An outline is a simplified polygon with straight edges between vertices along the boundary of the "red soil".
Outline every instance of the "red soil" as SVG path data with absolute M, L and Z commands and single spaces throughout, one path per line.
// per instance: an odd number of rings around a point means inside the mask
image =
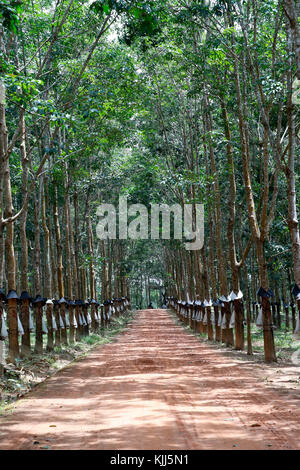
M 177 326 L 167 310 L 146 310 L 138 313 L 129 328 L 112 343 L 95 349 L 85 358 L 65 368 L 18 402 L 15 411 L 0 419 L 0 449 L 132 449 L 142 450 L 151 449 L 300 449 L 300 393 L 268 389 L 256 376 L 256 365 L 238 362 L 233 358 L 224 357 L 223 353 L 203 343 Z

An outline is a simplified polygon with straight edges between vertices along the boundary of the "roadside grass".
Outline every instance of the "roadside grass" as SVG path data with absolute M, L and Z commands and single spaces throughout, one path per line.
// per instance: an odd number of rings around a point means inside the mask
M 294 337 L 291 326 L 287 332 L 286 329 L 285 320 L 282 317 L 281 325 L 281 329 L 274 328 L 274 338 L 277 358 L 279 362 L 291 362 L 291 355 L 300 348 L 300 338 Z M 252 358 L 256 357 L 259 361 L 263 361 L 264 349 L 263 332 L 262 328 L 258 327 L 253 323 L 251 323 L 251 334 L 253 354 L 252 356 L 246 356 L 247 350 L 247 328 L 245 325 L 245 353 L 243 353 L 247 358 Z M 222 343 L 214 341 L 208 341 L 207 334 L 201 334 L 191 329 L 189 325 L 183 324 L 178 318 L 175 312 L 170 309 L 169 311 L 176 322 L 179 325 L 188 333 L 196 336 L 203 341 L 228 351 L 233 349 L 227 347 Z M 241 354 L 240 350 L 235 353 Z
M 281 329 L 277 328 L 274 328 L 274 336 L 277 358 L 279 360 L 290 361 L 292 355 L 300 346 L 300 340 L 294 336 L 291 327 L 288 332 L 286 330 L 285 321 L 282 321 L 281 325 Z M 254 352 L 263 354 L 264 350 L 263 336 L 263 332 L 262 328 L 257 327 L 255 324 L 251 324 L 251 334 Z
M 0 414 L 8 410 L 10 405 L 40 383 L 70 363 L 83 357 L 94 348 L 112 342 L 116 336 L 127 328 L 133 319 L 134 312 L 130 311 L 125 315 L 113 318 L 109 326 L 98 333 L 91 333 L 87 336 L 83 336 L 80 342 L 67 345 L 63 345 L 59 348 L 56 346 L 52 352 L 45 351 L 42 355 L 32 352 L 30 356 L 19 360 L 15 364 L 7 364 L 5 367 L 5 373 L 3 377 L 0 377 Z M 31 342 L 33 348 L 34 346 L 34 335 L 32 335 Z

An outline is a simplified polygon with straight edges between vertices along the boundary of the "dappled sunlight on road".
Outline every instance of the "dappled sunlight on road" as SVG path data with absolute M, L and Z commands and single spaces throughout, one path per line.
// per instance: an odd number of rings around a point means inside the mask
M 277 449 L 300 448 L 300 424 L 299 397 L 283 397 L 278 391 L 267 389 L 255 376 L 255 365 L 248 364 L 247 369 L 240 363 L 205 344 L 176 324 L 166 310 L 147 310 L 138 312 L 129 329 L 116 338 L 115 342 L 95 349 L 85 358 L 65 368 L 18 402 L 14 411 L 0 420 L 0 449 L 37 449 L 45 447 L 52 449 L 261 449 Z

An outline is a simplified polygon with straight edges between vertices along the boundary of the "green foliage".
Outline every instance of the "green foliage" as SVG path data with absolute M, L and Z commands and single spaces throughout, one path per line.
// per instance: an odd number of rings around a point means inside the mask
M 225 101 L 229 119 L 237 188 L 236 199 L 237 221 L 235 235 L 240 241 L 239 256 L 250 234 L 245 193 L 234 69 L 236 56 L 245 108 L 244 112 L 249 131 L 250 167 L 255 206 L 260 219 L 264 177 L 262 165 L 262 121 L 257 99 L 259 91 L 268 106 L 271 132 L 275 135 L 282 106 L 281 146 L 287 146 L 287 73 L 291 68 L 286 49 L 286 32 L 284 22 L 277 24 L 278 0 L 258 1 L 255 33 L 250 3 L 231 1 L 204 2 L 101 0 L 90 2 L 75 1 L 55 41 L 53 35 L 65 12 L 65 1 L 54 4 L 49 0 L 33 2 L 0 1 L 0 20 L 4 28 L 4 40 L 9 53 L 1 53 L 1 76 L 6 86 L 7 102 L 6 115 L 10 139 L 18 127 L 20 109 L 24 107 L 27 134 L 26 146 L 30 151 L 29 182 L 44 156 L 49 158 L 43 170 L 50 209 L 57 194 L 61 217 L 67 191 L 71 199 L 76 195 L 80 202 L 79 213 L 80 263 L 87 268 L 92 258 L 87 254 L 86 209 L 88 201 L 94 228 L 96 204 L 103 201 L 117 204 L 119 194 L 128 196 L 129 203 L 141 202 L 150 207 L 150 203 L 204 202 L 206 220 L 216 201 L 215 189 L 217 176 L 221 194 L 222 234 L 226 246 L 227 235 L 230 167 L 226 155 L 227 142 L 220 102 Z M 286 218 L 286 180 L 282 170 L 279 175 L 276 211 L 265 249 L 271 275 L 291 266 L 291 252 L 284 252 L 289 243 L 289 233 Z M 171 277 L 165 271 L 165 241 L 150 250 L 143 242 L 129 244 L 123 266 L 132 281 L 137 283 L 147 272 L 166 281 Z M 18 140 L 9 158 L 15 209 L 19 209 L 22 203 L 22 166 Z M 84 64 L 97 33 L 106 19 L 111 25 L 98 44 L 86 68 Z M 268 150 L 270 155 L 268 173 L 271 184 L 268 199 L 270 204 L 274 187 L 273 178 L 275 167 L 274 151 L 269 141 Z M 208 98 L 213 128 L 211 133 L 204 129 L 203 117 L 207 106 L 203 99 Z M 34 240 L 33 203 L 31 199 L 28 214 L 28 235 L 31 245 Z M 99 253 L 94 258 L 98 280 L 105 260 Z M 212 174 L 208 143 L 214 151 L 218 174 Z M 260 77 L 252 78 L 248 54 L 252 57 Z M 247 42 L 242 30 L 242 25 L 247 25 Z M 206 224 L 206 236 L 210 233 Z
M 15 33 L 17 33 L 19 25 L 20 20 L 20 16 L 22 12 L 24 4 L 27 2 L 20 0 L 0 0 L 0 20 L 2 20 L 2 24 L 4 28 Z

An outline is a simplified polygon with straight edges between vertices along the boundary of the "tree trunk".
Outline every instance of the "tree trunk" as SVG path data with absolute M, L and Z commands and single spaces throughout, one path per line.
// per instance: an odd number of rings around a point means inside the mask
M 20 228 L 21 260 L 21 291 L 28 291 L 28 246 L 26 230 L 27 210 L 24 210 L 20 217 Z M 28 165 L 29 161 L 27 157 L 26 150 L 26 146 L 25 139 L 26 135 L 25 122 L 25 112 L 23 108 L 20 108 L 20 120 L 21 124 L 20 133 L 20 149 L 22 168 L 22 203 L 24 203 L 27 197 L 28 189 Z
M 29 307 L 29 299 L 25 299 L 21 301 L 20 312 L 20 317 L 24 332 L 22 336 L 21 353 L 21 357 L 25 357 L 29 355 L 31 350 L 30 331 L 29 326 L 30 328 L 29 321 L 30 314 Z
M 35 344 L 35 348 L 34 352 L 38 354 L 42 354 L 43 352 L 43 340 L 42 321 L 43 309 L 42 304 L 43 303 L 40 302 L 36 303 L 34 308 L 35 310 L 36 331 L 35 337 L 36 339 Z
M 3 171 L 3 189 L 5 206 L 4 213 L 5 218 L 10 218 L 13 214 L 13 206 L 10 174 L 8 148 L 8 133 L 6 125 L 5 106 L 1 101 L 0 106 L 0 160 Z M 8 222 L 6 225 L 5 252 L 7 272 L 7 286 L 8 290 L 16 290 L 16 268 L 14 246 L 14 222 Z M 15 359 L 19 357 L 18 330 L 17 315 L 17 303 L 16 299 L 9 299 L 7 311 L 9 334 L 9 344 L 8 361 L 14 363 Z M 1 213 L 1 219 L 3 217 Z
M 58 292 L 60 298 L 64 297 L 63 271 L 62 249 L 61 238 L 60 226 L 59 222 L 58 201 L 57 189 L 56 188 L 55 195 L 54 218 L 55 231 L 56 239 L 56 246 L 57 266 Z
M 288 94 L 287 107 L 288 129 L 289 142 L 288 153 L 288 161 L 285 172 L 287 181 L 288 216 L 288 225 L 290 233 L 292 248 L 294 279 L 297 286 L 300 287 L 300 239 L 299 226 L 297 212 L 296 190 L 295 169 L 295 152 L 296 142 L 295 119 L 295 108 L 292 95 L 293 89 L 293 81 L 292 68 L 290 63 L 290 69 L 288 73 Z M 298 73 L 300 74 L 299 66 L 300 64 L 300 48 L 299 29 L 295 15 L 295 7 L 292 0 L 285 0 L 286 14 L 287 12 L 291 27 L 287 29 L 289 62 L 291 59 L 291 54 L 292 50 L 291 43 L 291 37 L 297 29 L 298 53 Z M 292 30 L 292 22 L 296 29 Z
M 284 8 L 287 19 L 288 27 L 290 31 L 293 44 L 293 48 L 295 53 L 296 69 L 296 75 L 299 81 L 300 79 L 300 30 L 298 22 L 299 14 L 299 0 L 284 0 Z

